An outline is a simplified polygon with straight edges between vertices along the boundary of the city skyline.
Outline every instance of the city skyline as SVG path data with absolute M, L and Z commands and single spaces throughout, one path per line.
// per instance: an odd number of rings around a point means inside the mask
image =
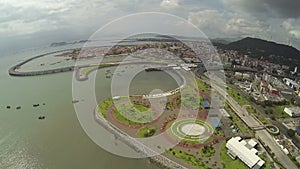
M 290 0 L 282 2 L 278 0 L 274 1 L 266 0 L 261 1 L 255 0 L 250 2 L 245 0 L 218 0 L 213 2 L 205 0 L 198 1 L 194 0 L 169 0 L 141 1 L 137 0 L 133 1 L 125 0 L 103 1 L 37 1 L 33 0 L 24 2 L 0 0 L 0 12 L 2 17 L 0 19 L 0 34 L 1 44 L 0 51 L 4 54 L 11 50 L 18 51 L 28 48 L 45 46 L 52 42 L 77 40 L 82 39 L 87 39 L 96 31 L 107 23 L 126 15 L 142 12 L 162 12 L 172 14 L 182 18 L 197 26 L 201 30 L 210 38 L 241 38 L 249 36 L 273 41 L 284 44 L 290 44 L 299 49 L 300 33 L 300 13 L 296 8 L 300 5 L 299 2 Z

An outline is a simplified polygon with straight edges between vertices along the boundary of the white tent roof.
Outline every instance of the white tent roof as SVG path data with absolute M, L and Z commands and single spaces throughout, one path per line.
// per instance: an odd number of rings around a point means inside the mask
M 246 143 L 243 139 L 241 142 L 241 137 L 233 137 L 227 142 L 226 147 L 229 149 L 239 157 L 247 166 L 251 168 L 255 166 L 258 162 L 259 167 L 261 163 L 263 164 L 264 162 L 260 157 L 256 155 L 257 151 L 255 148 L 249 149 L 246 147 L 247 141 Z M 254 144 L 254 140 L 250 142 L 250 144 Z

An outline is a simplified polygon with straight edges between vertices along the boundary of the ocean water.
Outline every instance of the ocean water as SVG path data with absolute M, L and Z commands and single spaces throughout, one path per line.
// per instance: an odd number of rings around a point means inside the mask
M 25 168 L 44 169 L 80 169 L 84 168 L 95 169 L 130 169 L 135 168 L 144 169 L 154 169 L 159 168 L 154 165 L 149 163 L 147 159 L 131 159 L 117 156 L 106 151 L 94 143 L 86 134 L 80 125 L 73 107 L 72 98 L 72 72 L 61 73 L 41 76 L 23 77 L 13 77 L 9 76 L 7 71 L 12 65 L 36 55 L 51 51 L 59 50 L 67 47 L 60 48 L 48 48 L 28 51 L 4 57 L 0 57 L 0 169 L 19 169 Z M 163 74 L 157 76 L 157 72 L 153 72 L 156 78 L 148 76 L 143 76 L 137 77 L 135 86 L 131 89 L 133 93 L 142 91 L 145 92 L 152 91 L 148 85 L 144 89 L 142 86 L 147 84 L 146 81 L 150 80 L 158 86 L 155 87 L 161 87 L 166 90 L 178 86 L 170 79 L 166 86 L 159 78 L 170 78 Z M 97 93 L 97 100 L 101 101 L 110 95 L 110 79 L 103 76 L 106 70 L 98 70 L 95 93 Z M 38 116 L 45 116 L 45 120 L 38 120 Z M 33 104 L 40 104 L 34 108 Z M 67 46 L 71 49 L 75 46 Z M 18 105 L 22 108 L 17 110 Z M 9 110 L 6 106 L 10 106 Z

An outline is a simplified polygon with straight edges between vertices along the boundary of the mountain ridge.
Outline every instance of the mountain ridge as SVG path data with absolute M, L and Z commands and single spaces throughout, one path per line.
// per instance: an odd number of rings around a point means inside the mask
M 260 59 L 267 60 L 274 63 L 280 64 L 291 65 L 295 66 L 300 64 L 300 51 L 294 47 L 287 45 L 261 39 L 249 37 L 247 37 L 240 40 L 226 44 L 225 44 L 220 47 L 227 49 L 235 50 L 246 55 L 249 55 L 249 57 Z

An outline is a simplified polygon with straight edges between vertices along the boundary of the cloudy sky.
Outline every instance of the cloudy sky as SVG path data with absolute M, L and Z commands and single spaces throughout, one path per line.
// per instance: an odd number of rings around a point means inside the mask
M 233 38 L 250 36 L 278 42 L 286 44 L 290 41 L 292 45 L 300 49 L 300 0 L 146 0 L 43 0 L 0 0 L 0 54 L 9 51 L 48 45 L 52 42 L 66 41 L 70 41 L 82 39 L 87 39 L 96 31 L 104 25 L 113 20 L 129 14 L 140 12 L 166 12 L 183 18 L 195 25 L 205 33 L 209 38 Z

